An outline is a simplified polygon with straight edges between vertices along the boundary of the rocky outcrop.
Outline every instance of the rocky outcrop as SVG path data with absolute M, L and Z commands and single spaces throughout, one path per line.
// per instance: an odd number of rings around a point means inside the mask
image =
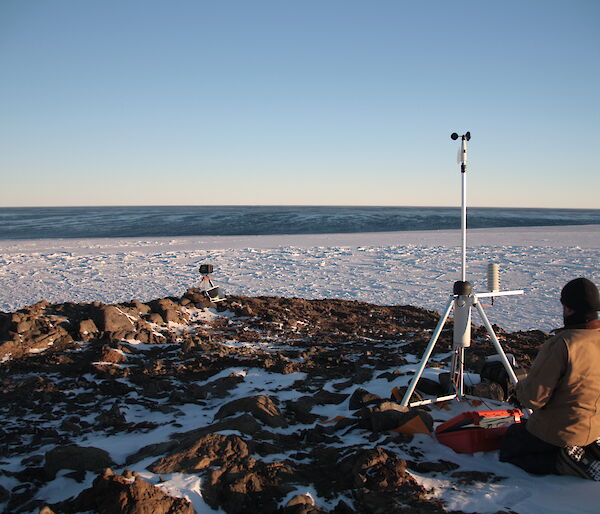
M 191 473 L 203 470 L 209 467 L 225 467 L 230 468 L 236 466 L 241 462 L 248 461 L 250 453 L 246 442 L 241 437 L 210 433 L 200 437 L 186 448 L 160 459 L 149 466 L 149 469 L 155 473 L 165 473 L 182 472 Z
M 286 427 L 287 423 L 274 401 L 272 397 L 262 395 L 257 396 L 241 398 L 227 403 L 221 407 L 215 416 L 215 419 L 220 419 L 243 412 L 249 412 L 257 419 L 271 427 Z
M 439 315 L 411 306 L 378 306 L 349 301 L 230 297 L 225 315 L 197 310 L 211 305 L 199 290 L 188 290 L 184 295 L 143 303 L 137 300 L 117 305 L 42 302 L 14 313 L 0 313 L 0 460 L 11 464 L 1 470 L 0 509 L 9 512 L 35 511 L 44 507 L 42 492 L 56 480 L 88 481 L 91 473 L 100 473 L 93 485 L 74 498 L 46 507 L 45 512 L 193 512 L 188 501 L 171 497 L 151 483 L 165 481 L 170 474 L 200 479 L 202 497 L 211 507 L 229 513 L 258 513 L 443 512 L 444 505 L 415 482 L 409 472 L 452 475 L 458 488 L 501 478 L 458 469 L 455 463 L 428 458 L 421 438 L 397 430 L 408 423 L 430 431 L 443 414 L 427 408 L 409 409 L 400 405 L 407 377 L 406 354 L 421 355 Z M 507 350 L 526 363 L 544 337 L 543 333 L 500 334 Z M 494 352 L 477 326 L 472 330 L 477 343 L 467 353 L 466 368 L 475 373 L 484 356 Z M 445 365 L 452 332 L 450 326 L 440 336 L 438 365 Z M 421 380 L 418 387 L 422 394 L 432 394 L 447 387 L 447 382 Z M 475 392 L 491 395 L 499 393 L 492 383 L 482 382 Z M 123 469 L 126 465 L 150 476 L 149 482 Z M 112 446 L 113 437 L 128 441 L 132 447 Z M 316 490 L 315 498 L 302 493 Z M 118 472 L 102 472 L 109 466 Z M 376 395 L 369 384 L 377 384 Z
M 290 465 L 279 462 L 272 463 L 252 462 L 247 469 L 223 468 L 210 472 L 208 476 L 208 482 L 204 490 L 204 497 L 207 503 L 213 508 L 222 508 L 229 514 L 269 512 L 277 512 L 279 501 L 289 492 L 293 490 L 291 483 L 295 480 L 295 471 Z
M 91 488 L 85 490 L 74 499 L 49 506 L 48 512 L 63 513 L 67 514 L 83 512 L 96 512 L 107 514 L 194 514 L 194 510 L 190 502 L 183 498 L 173 498 L 133 473 L 118 474 L 107 468 L 103 473 L 96 478 Z
M 106 340 L 114 342 L 126 339 L 136 339 L 148 343 L 158 342 L 154 325 L 164 325 L 170 323 L 186 323 L 189 318 L 188 309 L 216 307 L 197 289 L 190 289 L 180 298 L 168 298 L 154 300 L 145 304 L 137 300 L 128 303 L 116 305 L 105 305 L 100 302 L 85 304 L 66 303 L 53 305 L 43 301 L 13 313 L 0 313 L 0 363 L 32 353 L 37 353 L 45 351 L 52 347 L 60 351 L 74 347 L 74 341 Z
M 185 323 L 189 318 L 189 316 L 183 312 L 180 305 L 171 299 L 166 298 L 152 301 L 149 304 L 152 313 L 158 314 L 165 323 L 173 322 L 174 323 Z
M 128 312 L 124 306 L 108 305 L 100 307 L 97 316 L 97 323 L 100 330 L 107 332 L 119 332 L 117 331 L 131 332 L 135 330 L 136 324 L 140 319 L 133 314 Z

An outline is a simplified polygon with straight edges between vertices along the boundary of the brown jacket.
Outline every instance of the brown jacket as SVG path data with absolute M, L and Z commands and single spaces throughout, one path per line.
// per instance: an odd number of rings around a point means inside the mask
M 595 320 L 584 325 L 560 329 L 555 336 L 544 343 L 532 365 L 527 378 L 518 383 L 516 390 L 518 398 L 522 406 L 534 410 L 527 424 L 527 430 L 534 435 L 546 442 L 558 446 L 585 446 L 600 437 L 600 320 Z

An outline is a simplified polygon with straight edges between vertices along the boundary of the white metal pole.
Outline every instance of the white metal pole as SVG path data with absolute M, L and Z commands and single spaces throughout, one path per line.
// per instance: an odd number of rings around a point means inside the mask
M 466 282 L 466 202 L 466 173 L 462 173 L 462 211 L 461 216 L 462 238 L 462 276 L 461 280 Z
M 461 176 L 462 187 L 461 218 L 462 244 L 462 282 L 466 281 L 466 235 L 467 225 L 466 202 L 466 172 L 467 150 L 467 142 L 465 136 L 462 136 L 461 147 Z

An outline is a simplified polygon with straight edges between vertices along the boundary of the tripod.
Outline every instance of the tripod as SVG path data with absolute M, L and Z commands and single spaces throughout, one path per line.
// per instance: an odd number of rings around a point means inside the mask
M 451 134 L 451 139 L 456 140 L 460 137 L 461 141 L 458 156 L 458 163 L 460 164 L 462 193 L 461 208 L 462 262 L 462 271 L 461 280 L 455 282 L 451 294 L 444 311 L 433 333 L 417 370 L 401 402 L 403 406 L 411 406 L 424 405 L 452 399 L 461 399 L 465 397 L 464 390 L 464 352 L 471 344 L 471 319 L 473 307 L 478 312 L 500 359 L 504 366 L 512 383 L 516 384 L 518 380 L 496 335 L 479 300 L 480 298 L 523 294 L 523 290 L 507 291 L 499 291 L 497 285 L 490 287 L 491 291 L 484 293 L 473 293 L 472 284 L 466 280 L 466 181 L 467 159 L 467 142 L 471 139 L 470 131 L 461 136 L 456 133 Z M 452 309 L 454 309 L 453 350 L 450 378 L 454 392 L 445 396 L 409 403 L 411 397 L 431 355 L 431 354 Z
M 213 265 L 209 264 L 202 264 L 199 269 L 202 278 L 200 282 L 200 288 L 204 296 L 214 303 L 220 302 L 226 299 L 219 296 L 220 288 L 215 285 L 210 277 L 214 270 Z

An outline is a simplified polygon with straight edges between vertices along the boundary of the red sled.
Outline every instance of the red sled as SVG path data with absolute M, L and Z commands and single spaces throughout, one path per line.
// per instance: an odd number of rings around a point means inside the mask
M 503 410 L 473 411 L 460 414 L 438 426 L 435 431 L 436 437 L 439 442 L 451 448 L 458 453 L 472 453 L 484 451 L 493 451 L 499 449 L 501 440 L 511 424 L 520 422 L 524 414 L 518 409 Z

